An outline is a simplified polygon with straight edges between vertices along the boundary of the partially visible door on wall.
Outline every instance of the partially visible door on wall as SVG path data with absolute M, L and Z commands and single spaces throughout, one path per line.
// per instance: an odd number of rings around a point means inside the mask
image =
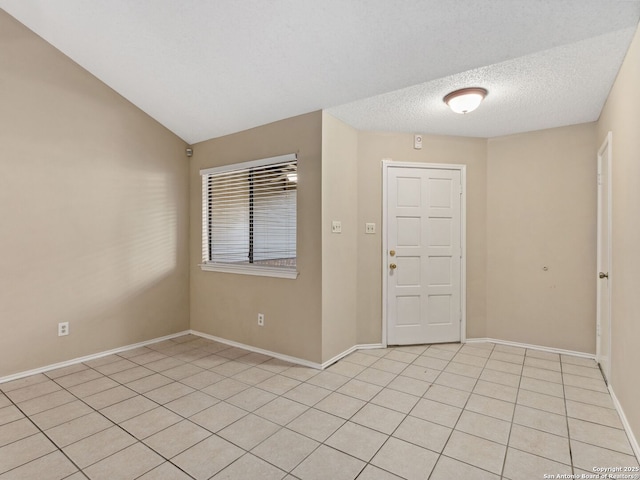
M 386 208 L 384 268 L 386 281 L 386 307 L 387 343 L 393 345 L 453 342 L 461 341 L 462 301 L 462 171 L 460 167 L 453 169 L 388 165 L 386 172 Z
M 598 224 L 597 237 L 597 327 L 596 337 L 597 341 L 597 360 L 608 383 L 611 370 L 611 330 L 612 324 L 610 312 L 611 283 L 611 169 L 612 135 L 610 131 L 598 153 L 598 207 L 597 220 Z

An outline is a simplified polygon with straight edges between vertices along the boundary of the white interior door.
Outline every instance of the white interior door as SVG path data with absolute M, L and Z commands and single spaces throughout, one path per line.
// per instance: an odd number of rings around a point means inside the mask
M 611 270 L 611 171 L 611 131 L 598 153 L 598 207 L 597 262 L 598 271 L 597 286 L 597 359 L 606 380 L 609 381 L 611 365 L 611 312 L 610 308 L 611 280 L 610 276 Z
M 462 221 L 461 208 L 462 183 L 460 169 L 448 169 L 396 166 L 390 165 L 387 170 L 386 197 L 386 256 L 387 326 L 387 343 L 394 345 L 430 343 L 456 342 L 461 340 L 462 299 L 461 294 Z

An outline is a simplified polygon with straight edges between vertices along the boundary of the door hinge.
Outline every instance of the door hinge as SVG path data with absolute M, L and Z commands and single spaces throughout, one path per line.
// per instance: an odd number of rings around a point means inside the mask
M 598 173 L 597 176 L 597 183 L 598 185 L 602 185 L 602 178 L 600 173 Z

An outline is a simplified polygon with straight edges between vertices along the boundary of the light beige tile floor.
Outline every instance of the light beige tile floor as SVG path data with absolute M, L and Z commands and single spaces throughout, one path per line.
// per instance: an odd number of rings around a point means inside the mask
M 592 360 L 493 344 L 415 346 L 357 351 L 322 372 L 190 335 L 0 385 L 0 480 L 49 479 L 169 480 L 250 479 L 352 480 L 415 479 L 531 480 L 544 478 L 544 474 L 582 474 L 600 466 L 634 467 L 638 463 L 596 364 Z

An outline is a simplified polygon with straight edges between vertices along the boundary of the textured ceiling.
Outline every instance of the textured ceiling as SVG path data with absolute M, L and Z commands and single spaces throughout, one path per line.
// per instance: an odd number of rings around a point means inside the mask
M 640 0 L 212 0 L 0 0 L 1 7 L 186 141 L 193 143 L 322 108 L 358 128 L 476 136 L 493 136 L 596 120 L 640 18 Z M 452 88 L 481 85 L 491 93 L 478 111 L 462 116 L 448 112 L 441 99 Z
M 329 113 L 360 130 L 408 132 L 479 137 L 491 137 L 587 122 L 597 120 L 635 30 L 633 27 L 608 34 L 468 71 L 344 105 L 328 109 Z M 443 101 L 443 97 L 451 91 L 470 86 L 483 86 L 489 93 L 478 110 L 466 115 L 454 114 Z

